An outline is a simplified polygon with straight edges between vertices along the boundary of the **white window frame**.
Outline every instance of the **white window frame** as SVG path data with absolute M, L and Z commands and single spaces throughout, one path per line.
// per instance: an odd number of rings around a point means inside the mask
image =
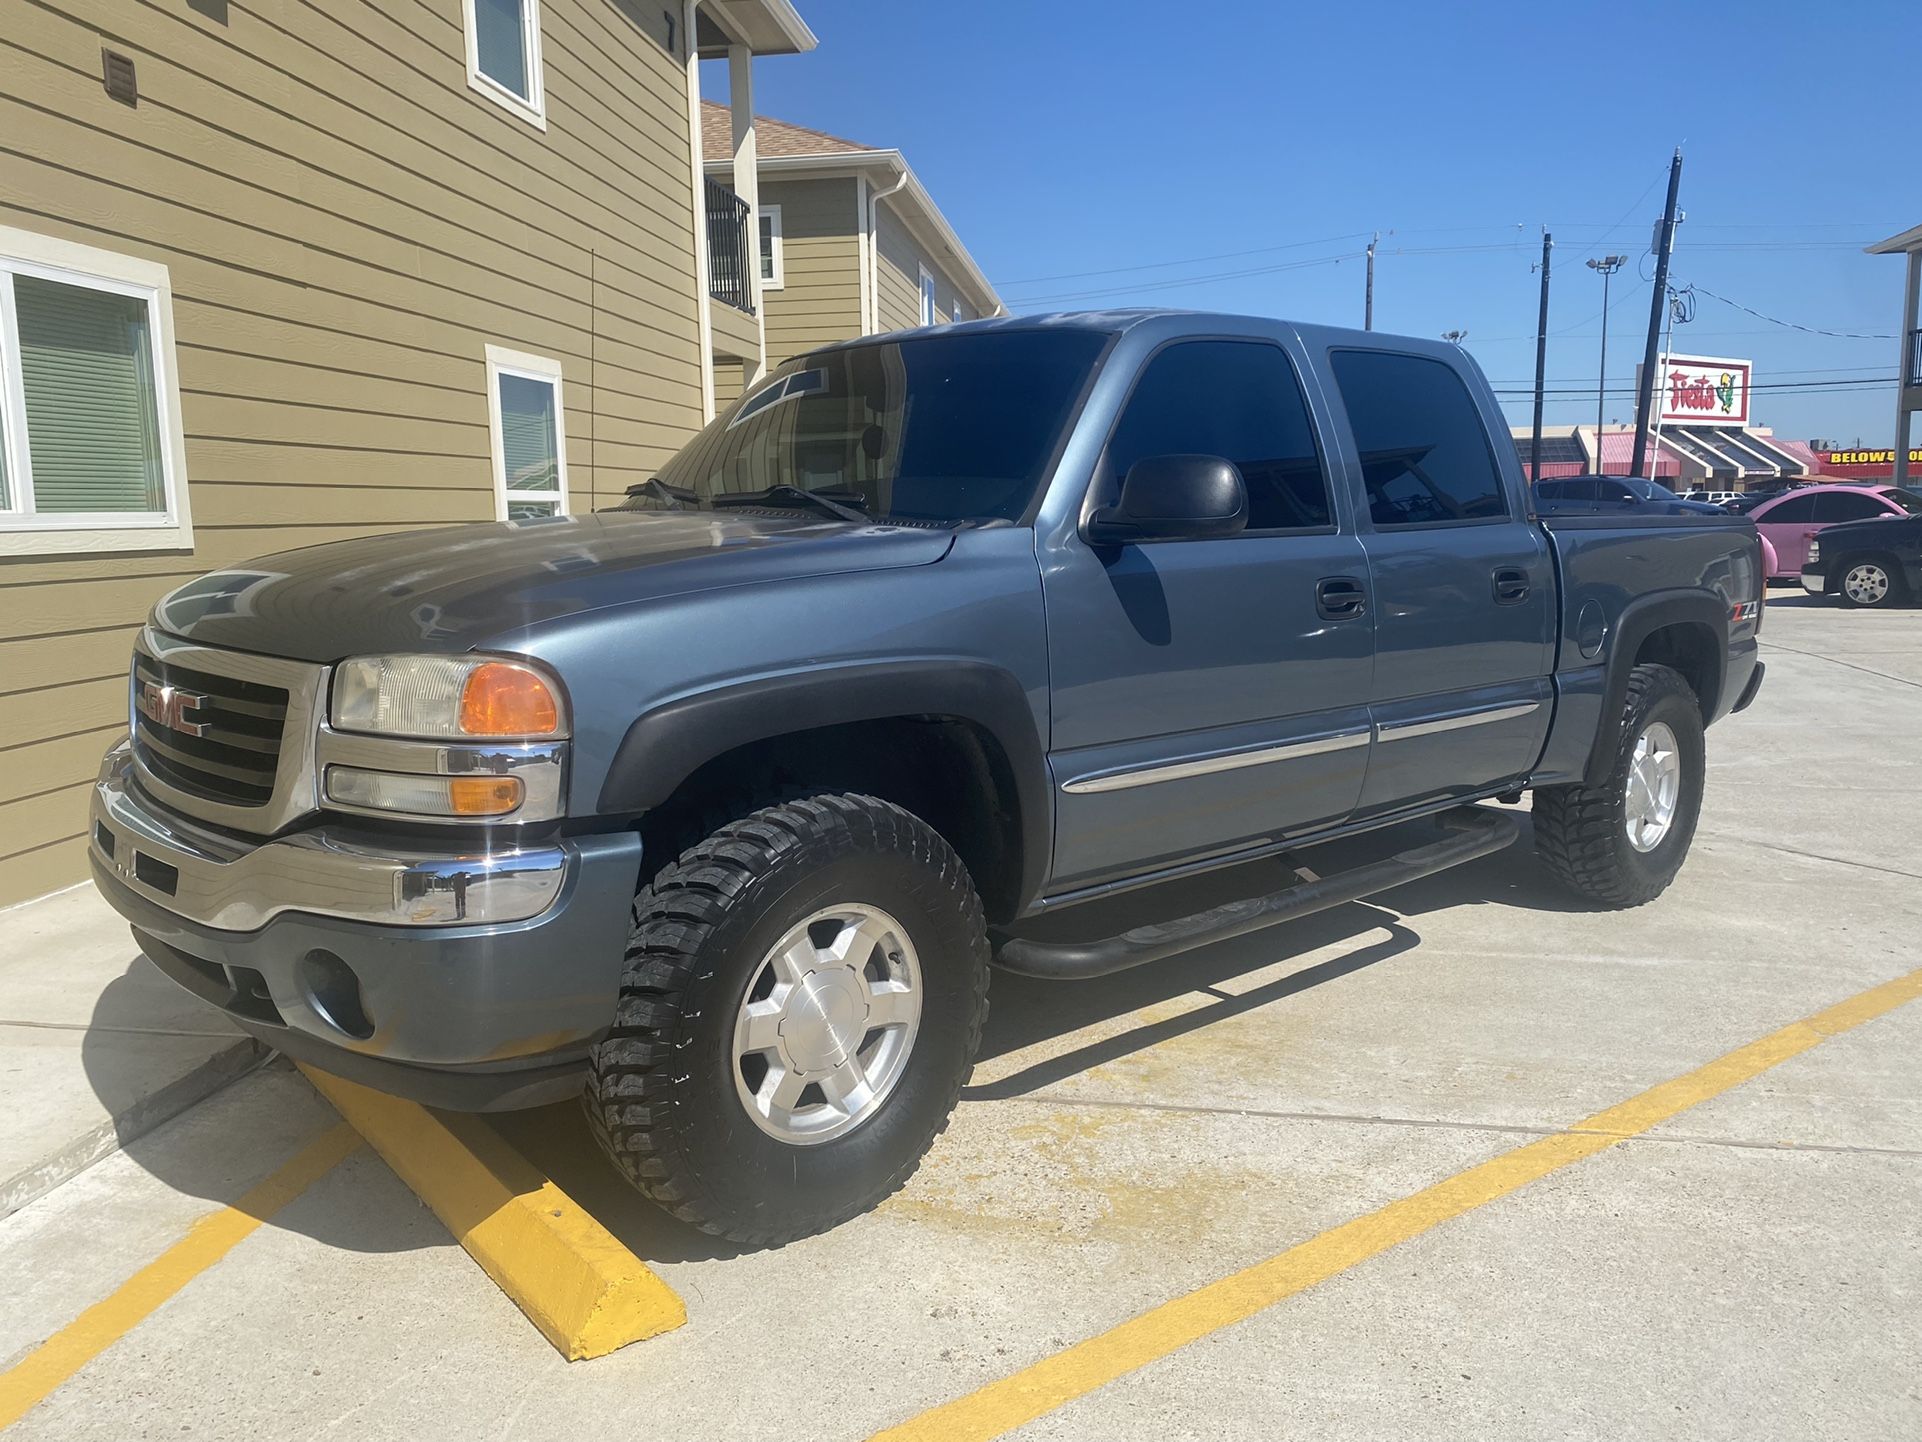
M 193 544 L 176 359 L 169 269 L 165 265 L 28 231 L 0 226 L 0 429 L 4 430 L 7 500 L 0 512 L 0 555 L 56 554 L 66 552 L 191 549 Z M 19 334 L 12 282 L 16 274 L 143 300 L 147 304 L 157 430 L 162 476 L 163 510 L 149 512 L 80 512 L 35 514 Z
M 958 292 L 953 301 L 951 309 L 951 321 L 955 324 L 961 324 L 966 318 L 963 312 L 963 302 Z
M 777 204 L 759 206 L 759 215 L 770 222 L 769 229 L 770 233 L 767 253 L 770 259 L 770 275 L 759 282 L 763 291 L 784 289 L 784 252 L 782 206 Z
M 564 387 L 561 365 L 551 359 L 490 344 L 485 345 L 491 458 L 496 521 L 507 521 L 509 501 L 555 500 L 557 516 L 570 515 L 566 451 Z M 503 374 L 551 384 L 554 392 L 557 491 L 509 490 L 506 477 L 499 379 Z
M 476 0 L 463 0 L 464 28 L 467 77 L 470 88 L 539 130 L 546 130 L 544 74 L 542 62 L 540 0 L 522 0 L 522 41 L 530 94 L 524 98 L 481 71 L 479 58 Z
M 925 326 L 937 324 L 940 319 L 937 303 L 938 281 L 925 264 L 919 264 L 918 269 L 918 280 L 920 300 L 920 323 Z

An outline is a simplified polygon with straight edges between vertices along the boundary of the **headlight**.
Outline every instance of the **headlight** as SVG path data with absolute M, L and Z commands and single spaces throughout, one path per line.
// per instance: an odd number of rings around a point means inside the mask
M 558 684 L 529 663 L 474 656 L 399 656 L 360 657 L 340 664 L 334 677 L 331 708 L 332 726 L 342 731 L 432 739 L 487 738 L 559 738 L 567 735 L 567 720 Z

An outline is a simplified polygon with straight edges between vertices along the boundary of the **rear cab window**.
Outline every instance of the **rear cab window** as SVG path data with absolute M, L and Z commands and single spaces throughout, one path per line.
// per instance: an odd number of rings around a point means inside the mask
M 1500 521 L 1510 518 L 1509 502 L 1479 409 L 1460 375 L 1448 364 L 1424 357 L 1384 351 L 1336 350 L 1330 358 L 1338 390 L 1355 438 L 1372 520 L 1380 528 Z

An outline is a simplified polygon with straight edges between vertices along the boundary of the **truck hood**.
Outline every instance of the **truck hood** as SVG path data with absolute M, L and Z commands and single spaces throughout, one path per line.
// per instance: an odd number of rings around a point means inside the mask
M 612 606 L 744 584 L 929 564 L 947 554 L 953 532 L 884 525 L 857 526 L 803 514 L 784 516 L 707 512 L 617 512 L 397 533 L 282 552 L 208 574 L 169 593 L 153 609 L 156 628 L 204 644 L 318 662 L 381 652 L 467 651 L 551 619 Z

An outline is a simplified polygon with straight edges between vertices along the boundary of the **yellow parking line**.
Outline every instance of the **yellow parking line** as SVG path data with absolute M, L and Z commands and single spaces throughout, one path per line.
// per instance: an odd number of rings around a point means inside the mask
M 107 1297 L 93 1305 L 0 1376 L 0 1430 L 9 1427 L 94 1358 L 136 1326 L 361 1145 L 359 1135 L 342 1122 L 329 1129 L 232 1205 L 196 1220 L 185 1236 Z
M 1527 1184 L 1633 1137 L 1836 1036 L 1922 996 L 1922 969 L 1854 996 L 1576 1124 L 1567 1131 L 1523 1145 L 1143 1314 L 1012 1375 L 876 1435 L 878 1442 L 987 1442 L 1178 1350 Z

